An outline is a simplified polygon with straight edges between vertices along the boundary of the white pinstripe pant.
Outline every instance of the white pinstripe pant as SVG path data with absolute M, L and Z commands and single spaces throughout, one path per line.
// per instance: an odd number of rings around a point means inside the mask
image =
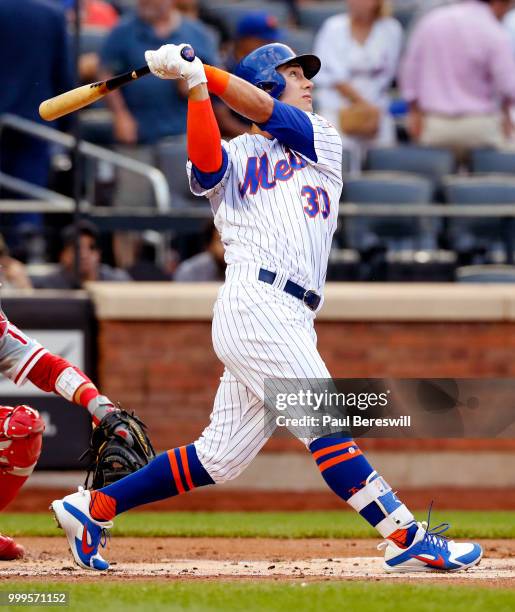
M 300 301 L 280 289 L 257 280 L 259 266 L 239 264 L 228 266 L 226 284 L 222 287 L 215 305 L 212 332 L 214 349 L 225 367 L 216 396 L 209 424 L 195 443 L 198 458 L 215 482 L 220 483 L 237 477 L 252 461 L 269 437 L 265 432 L 264 379 L 269 378 L 331 378 L 327 368 L 316 348 L 316 334 L 314 328 L 314 314 Z M 278 274 L 277 285 L 281 282 Z

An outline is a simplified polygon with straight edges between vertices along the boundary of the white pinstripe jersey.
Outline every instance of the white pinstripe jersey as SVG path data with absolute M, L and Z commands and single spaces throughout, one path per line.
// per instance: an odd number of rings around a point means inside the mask
M 338 133 L 324 118 L 312 113 L 306 113 L 313 125 L 314 147 L 317 158 L 315 162 L 291 150 L 276 139 L 269 139 L 261 135 L 242 135 L 223 145 L 228 155 L 228 165 L 222 180 L 212 189 L 203 189 L 196 179 L 188 161 L 188 173 L 193 194 L 208 196 L 215 216 L 215 223 L 225 247 L 225 257 L 228 265 L 239 263 L 253 263 L 272 271 L 282 271 L 291 280 L 307 289 L 314 289 L 321 294 L 325 281 L 327 264 L 338 216 L 338 208 L 342 187 L 342 144 Z

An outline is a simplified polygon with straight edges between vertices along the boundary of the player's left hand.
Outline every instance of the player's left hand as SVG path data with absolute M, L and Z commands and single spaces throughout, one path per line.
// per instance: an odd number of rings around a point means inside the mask
M 176 45 L 170 44 L 161 46 L 158 50 L 147 50 L 145 53 L 145 59 L 152 73 L 156 76 L 163 79 L 182 79 L 186 80 L 190 89 L 202 83 L 207 83 L 204 67 L 200 59 L 196 57 L 193 48 L 187 44 Z

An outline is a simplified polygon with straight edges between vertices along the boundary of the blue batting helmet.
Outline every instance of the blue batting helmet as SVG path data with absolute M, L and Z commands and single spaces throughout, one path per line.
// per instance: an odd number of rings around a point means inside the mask
M 282 94 L 286 85 L 285 79 L 276 69 L 290 63 L 297 63 L 302 67 L 305 77 L 310 79 L 317 74 L 321 66 L 320 60 L 317 56 L 308 54 L 298 55 L 288 46 L 280 43 L 271 43 L 258 48 L 242 59 L 236 68 L 235 75 L 266 91 L 273 97 L 278 99 Z

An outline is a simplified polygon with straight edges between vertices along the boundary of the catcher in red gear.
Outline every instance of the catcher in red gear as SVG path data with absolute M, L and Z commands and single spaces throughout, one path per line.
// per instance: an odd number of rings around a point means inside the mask
M 4 508 L 16 495 L 20 488 L 32 472 L 40 456 L 42 444 L 42 436 L 45 426 L 42 419 L 37 411 L 27 405 L 21 405 L 13 408 L 8 406 L 0 406 L 0 510 Z M 9 560 L 22 557 L 25 550 L 12 539 L 0 534 L 0 560 Z
M 84 373 L 64 359 L 49 352 L 33 339 L 27 336 L 11 323 L 0 308 L 0 372 L 20 386 L 27 380 L 46 392 L 53 392 L 87 409 L 91 415 L 95 426 L 110 413 L 118 410 L 108 398 L 101 395 L 96 387 Z M 29 406 L 22 405 L 17 407 L 0 406 L 0 511 L 12 501 L 35 467 L 41 452 L 44 423 L 37 411 Z M 22 557 L 24 553 L 23 547 L 15 543 L 13 539 L 0 535 L 0 560 L 9 560 Z M 128 437 L 130 444 L 131 432 L 122 425 L 115 429 L 117 437 L 127 442 Z

